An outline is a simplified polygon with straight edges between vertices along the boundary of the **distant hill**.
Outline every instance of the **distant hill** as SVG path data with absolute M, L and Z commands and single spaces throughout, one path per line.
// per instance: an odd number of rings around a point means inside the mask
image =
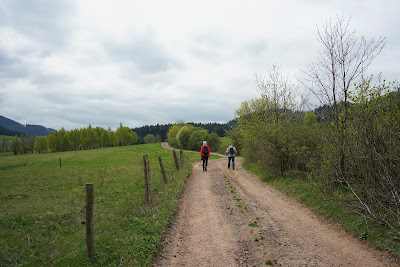
M 45 126 L 37 125 L 29 125 L 31 124 L 24 125 L 12 120 L 7 118 L 3 116 L 0 116 L 0 127 L 12 131 L 14 131 L 14 133 L 8 133 L 10 134 L 4 133 L 4 135 L 14 135 L 15 132 L 21 133 L 33 136 L 45 136 L 49 135 L 51 131 L 55 131 L 54 129 L 43 127 Z

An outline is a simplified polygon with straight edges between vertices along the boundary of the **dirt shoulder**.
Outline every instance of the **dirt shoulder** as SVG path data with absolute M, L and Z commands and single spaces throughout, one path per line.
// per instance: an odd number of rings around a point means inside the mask
M 337 226 L 332 224 L 315 214 L 307 207 L 262 182 L 256 177 L 241 166 L 242 159 L 237 157 L 235 170 L 227 169 L 227 157 L 216 160 L 210 160 L 207 173 L 202 171 L 201 161 L 193 164 L 192 172 L 185 186 L 178 213 L 165 238 L 164 248 L 154 266 L 265 266 L 265 260 L 271 260 L 275 266 L 400 266 L 396 261 L 385 253 L 374 250 L 346 233 Z

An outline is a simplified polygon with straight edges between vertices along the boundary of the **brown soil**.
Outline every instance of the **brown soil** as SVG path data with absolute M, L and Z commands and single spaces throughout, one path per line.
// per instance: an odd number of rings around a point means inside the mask
M 375 250 L 345 232 L 338 226 L 313 213 L 309 208 L 262 182 L 256 177 L 241 166 L 242 158 L 236 158 L 235 170 L 227 169 L 227 157 L 216 160 L 209 160 L 208 172 L 203 172 L 201 162 L 194 163 L 191 174 L 186 183 L 182 197 L 178 213 L 165 238 L 163 250 L 156 261 L 155 266 L 266 266 L 266 260 L 271 260 L 274 266 L 400 266 L 396 259 L 392 258 L 386 253 Z M 257 221 L 256 225 L 249 225 Z

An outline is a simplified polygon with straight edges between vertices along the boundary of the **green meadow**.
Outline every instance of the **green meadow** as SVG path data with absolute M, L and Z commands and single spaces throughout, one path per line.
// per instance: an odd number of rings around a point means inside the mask
M 56 153 L 13 155 L 0 157 L 0 266 L 79 266 L 124 265 L 147 266 L 152 264 L 152 258 L 160 249 L 162 236 L 172 219 L 178 204 L 177 200 L 181 194 L 184 183 L 191 170 L 191 162 L 200 160 L 198 153 L 183 153 L 184 163 L 180 171 L 176 171 L 172 151 L 162 149 L 160 144 L 141 145 Z M 90 260 L 86 257 L 85 229 L 85 183 L 94 183 L 94 208 L 95 258 Z M 147 205 L 145 201 L 143 157 L 146 153 L 150 154 L 152 202 Z M 157 157 L 162 157 L 169 183 L 163 182 Z
M 221 136 L 220 141 L 221 142 L 219 152 L 223 154 L 225 154 L 226 150 L 228 147 L 231 142 L 232 144 L 232 139 L 229 137 L 222 137 Z M 234 143 L 233 145 L 235 145 Z

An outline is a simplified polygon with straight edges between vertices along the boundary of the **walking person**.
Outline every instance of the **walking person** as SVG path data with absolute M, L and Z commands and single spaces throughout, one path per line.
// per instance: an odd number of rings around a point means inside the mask
M 226 152 L 228 155 L 228 169 L 230 169 L 230 163 L 232 159 L 232 168 L 234 171 L 235 166 L 234 162 L 236 153 L 237 153 L 237 151 L 235 147 L 233 147 L 232 143 L 230 143 L 228 148 L 227 148 Z
M 208 161 L 208 159 L 210 155 L 210 150 L 209 146 L 208 146 L 206 141 L 203 141 L 203 144 L 201 148 L 201 158 L 203 162 L 203 171 L 207 171 Z

